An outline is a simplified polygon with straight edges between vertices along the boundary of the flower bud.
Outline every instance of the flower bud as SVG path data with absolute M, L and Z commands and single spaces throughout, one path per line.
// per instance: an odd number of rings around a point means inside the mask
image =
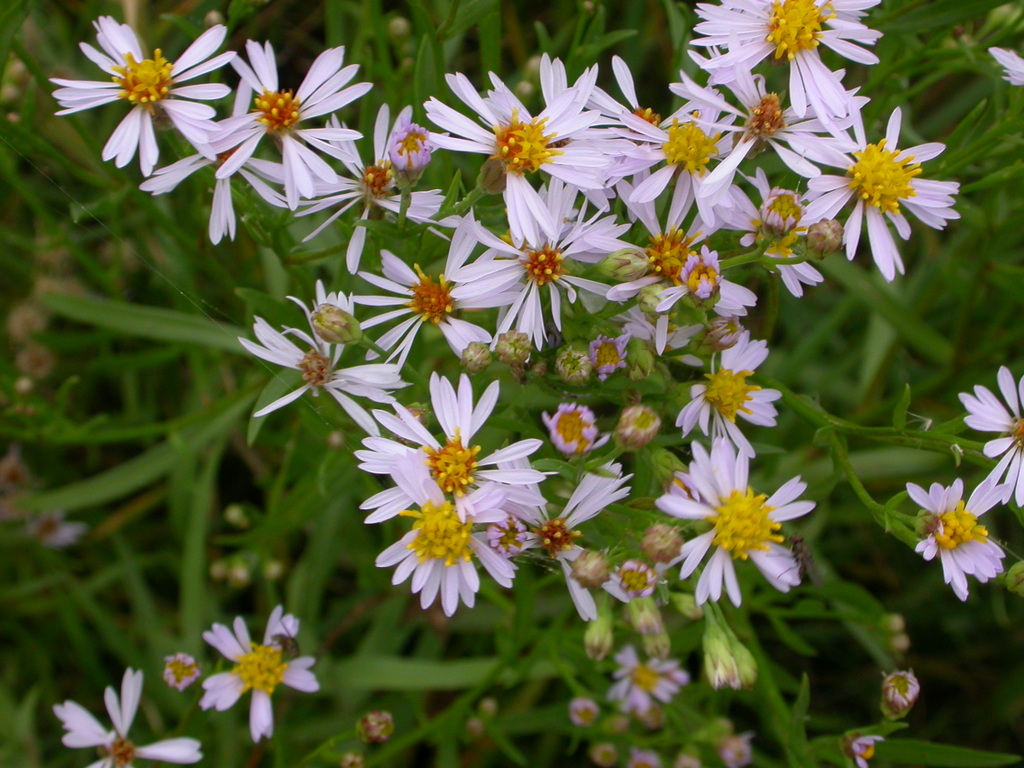
M 809 226 L 805 241 L 809 254 L 823 257 L 839 251 L 843 243 L 844 229 L 842 224 L 836 220 L 829 219 L 819 221 Z
M 495 354 L 500 362 L 511 367 L 522 367 L 529 360 L 532 349 L 529 337 L 522 332 L 511 330 L 499 335 L 495 347 Z
M 882 684 L 881 712 L 890 720 L 899 720 L 906 716 L 915 704 L 920 692 L 920 686 L 912 670 L 908 671 L 894 671 L 885 677 Z
M 655 363 L 655 356 L 649 344 L 639 339 L 632 339 L 627 346 L 626 365 L 626 375 L 629 380 L 635 382 L 644 380 L 653 372 Z
M 665 723 L 665 713 L 664 708 L 652 702 L 646 711 L 634 713 L 637 719 L 649 730 L 657 730 L 663 727 Z
M 601 335 L 589 343 L 589 356 L 600 381 L 604 381 L 610 374 L 619 369 L 626 367 L 626 347 L 630 338 L 629 334 L 624 334 L 616 338 Z
M 240 529 L 246 529 L 250 526 L 251 522 L 243 505 L 235 503 L 228 506 L 224 511 L 224 520 L 234 527 Z
M 569 575 L 582 586 L 589 589 L 598 589 L 607 582 L 610 576 L 610 566 L 606 557 L 602 552 L 591 550 L 583 551 L 573 562 Z
M 599 742 L 592 745 L 588 751 L 588 755 L 593 763 L 601 768 L 614 768 L 617 762 L 617 750 L 613 743 L 607 742 Z
M 587 383 L 593 373 L 594 365 L 590 358 L 588 351 L 564 345 L 559 351 L 555 360 L 555 369 L 563 382 L 575 386 L 581 386 Z
M 757 677 L 757 665 L 750 651 L 742 645 L 728 626 L 716 618 L 712 611 L 706 614 L 707 621 L 702 643 L 704 654 L 704 671 L 713 688 L 720 689 L 728 687 L 737 690 L 743 688 L 752 689 Z
M 671 641 L 669 635 L 665 632 L 651 634 L 642 636 L 642 646 L 646 654 L 651 657 L 663 660 L 667 659 L 671 651 Z
M 678 754 L 673 764 L 673 768 L 702 768 L 702 764 L 698 756 L 697 756 L 685 751 Z
M 717 746 L 716 750 L 719 757 L 727 768 L 741 768 L 752 763 L 752 751 L 750 745 L 752 734 L 727 735 Z
M 626 764 L 626 768 L 661 768 L 660 758 L 657 753 L 652 750 L 642 749 L 635 747 L 631 747 L 630 752 L 630 757 Z
M 494 717 L 497 713 L 499 709 L 498 701 L 493 697 L 488 696 L 483 698 L 479 701 L 477 709 L 479 714 L 482 718 L 489 719 Z
M 343 754 L 339 762 L 339 768 L 364 768 L 365 764 L 365 759 L 361 752 L 350 751 Z
M 715 317 L 710 321 L 704 337 L 703 344 L 713 352 L 721 352 L 735 346 L 744 330 L 738 317 Z
M 704 617 L 704 612 L 701 606 L 697 603 L 693 594 L 676 592 L 670 594 L 670 601 L 674 608 L 685 618 L 691 621 L 698 621 Z
M 672 452 L 664 448 L 654 447 L 649 452 L 649 461 L 655 477 L 660 487 L 665 488 L 675 479 L 676 472 L 684 472 L 688 469 L 687 465 Z
M 480 372 L 490 365 L 493 360 L 493 357 L 487 344 L 480 342 L 470 342 L 463 351 L 461 359 L 461 364 L 468 373 L 473 374 Z
M 210 28 L 219 25 L 225 24 L 225 19 L 222 13 L 216 10 L 211 10 L 205 15 L 203 23 L 206 28 Z
M 599 705 L 593 699 L 582 697 L 578 697 L 571 700 L 569 704 L 569 713 L 570 721 L 575 725 L 579 727 L 588 727 L 594 724 L 600 713 Z
M 675 526 L 665 523 L 658 523 L 647 528 L 641 541 L 641 550 L 647 558 L 656 563 L 670 563 L 678 557 L 683 544 L 683 538 Z
M 311 319 L 311 324 L 315 334 L 324 341 L 329 343 L 348 345 L 357 343 L 361 340 L 363 335 L 358 322 L 353 316 L 339 307 L 331 304 L 320 304 L 315 309 Z
M 640 310 L 648 315 L 657 315 L 657 307 L 661 302 L 665 286 L 658 284 L 654 284 L 643 287 L 637 295 L 637 305 Z
M 468 737 L 472 739 L 480 739 L 485 733 L 486 729 L 484 721 L 478 717 L 469 717 L 465 723 L 465 732 Z
M 652 597 L 640 597 L 632 600 L 626 605 L 627 616 L 630 623 L 640 635 L 652 635 L 664 633 L 664 625 L 657 605 Z
M 503 194 L 507 183 L 504 165 L 500 159 L 492 157 L 486 160 L 483 164 L 477 178 L 477 185 L 490 194 Z
M 357 721 L 356 732 L 361 741 L 365 743 L 386 743 L 391 737 L 394 731 L 394 723 L 392 714 L 388 711 L 370 711 Z
M 644 277 L 650 270 L 650 263 L 645 253 L 634 248 L 627 248 L 612 253 L 598 264 L 597 269 L 599 274 L 617 282 L 629 282 Z
M 1005 584 L 1008 590 L 1017 595 L 1024 597 L 1024 561 L 1019 561 L 1007 570 L 1005 577 Z
M 584 635 L 584 646 L 587 656 L 591 659 L 597 661 L 603 660 L 611 651 L 614 639 L 613 632 L 613 618 L 611 609 L 606 600 L 602 600 L 597 604 L 598 614 L 596 619 L 588 623 Z
M 429 131 L 410 121 L 407 115 L 402 115 L 392 134 L 389 149 L 389 158 L 400 185 L 411 187 L 416 183 L 430 162 L 434 147 Z
M 648 406 L 638 404 L 630 406 L 623 410 L 613 434 L 617 445 L 627 450 L 636 451 L 648 445 L 657 435 L 661 426 L 661 419 L 655 411 Z
M 410 36 L 412 29 L 411 23 L 407 18 L 400 16 L 395 16 L 389 20 L 387 27 L 388 33 L 394 41 L 402 41 L 406 39 Z

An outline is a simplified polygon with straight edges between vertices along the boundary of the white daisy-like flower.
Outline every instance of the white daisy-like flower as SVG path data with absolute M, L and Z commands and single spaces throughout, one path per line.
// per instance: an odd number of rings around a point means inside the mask
M 990 474 L 989 479 L 992 483 L 1005 482 L 1004 504 L 1013 496 L 1017 505 L 1024 507 L 1024 419 L 1022 415 L 1021 406 L 1024 401 L 1024 378 L 1015 384 L 1013 375 L 1006 366 L 1000 366 L 997 377 L 999 389 L 1005 401 L 1005 406 L 987 387 L 975 385 L 974 394 L 960 393 L 959 398 L 969 414 L 965 419 L 965 425 L 982 432 L 997 432 L 1003 436 L 986 442 L 982 452 L 989 458 L 1002 457 Z
M 481 457 L 482 446 L 474 444 L 474 438 L 490 416 L 498 400 L 499 382 L 491 383 L 475 405 L 469 376 L 461 374 L 457 391 L 448 380 L 434 372 L 429 379 L 432 409 L 443 432 L 443 440 L 437 439 L 405 406 L 395 403 L 395 415 L 378 409 L 373 412 L 374 418 L 396 438 L 370 437 L 363 440 L 364 450 L 354 452 L 360 468 L 370 473 L 390 475 L 399 486 L 379 493 L 364 502 L 360 508 L 376 510 L 365 519 L 369 523 L 378 523 L 398 515 L 411 504 L 419 502 L 424 492 L 406 476 L 418 467 L 425 467 L 440 492 L 454 495 L 460 519 L 480 515 L 475 508 L 473 491 L 491 486 L 499 486 L 505 489 L 505 494 L 522 503 L 539 503 L 543 499 L 530 487 L 544 479 L 544 474 L 528 467 L 504 467 L 500 465 L 526 459 L 542 446 L 542 441 L 535 439 L 522 440 Z
M 1016 53 L 1009 50 L 996 47 L 988 48 L 989 53 L 1004 69 L 1003 79 L 1007 80 L 1011 85 L 1018 86 L 1024 85 L 1024 59 Z
M 273 329 L 263 318 L 255 317 L 254 330 L 258 343 L 239 337 L 239 342 L 251 353 L 260 359 L 300 371 L 303 379 L 303 385 L 256 412 L 255 417 L 263 416 L 297 399 L 308 390 L 317 396 L 322 389 L 329 393 L 359 426 L 372 435 L 380 434 L 372 417 L 351 396 L 363 397 L 379 403 L 390 404 L 395 399 L 387 392 L 407 385 L 401 380 L 399 367 L 392 364 L 373 364 L 341 368 L 337 365 L 346 346 L 326 342 L 316 333 L 315 322 L 325 306 L 352 315 L 355 307 L 350 299 L 341 294 L 326 291 L 319 280 L 316 286 L 316 301 L 310 309 L 298 298 L 287 297 L 303 309 L 310 324 L 310 332 L 288 327 L 283 332 Z M 299 339 L 307 349 L 301 347 L 290 339 Z
M 315 196 L 317 200 L 298 215 L 303 216 L 332 208 L 338 208 L 328 219 L 304 239 L 311 240 L 355 204 L 362 203 L 359 221 L 367 220 L 375 208 L 397 214 L 402 210 L 403 196 L 396 185 L 395 167 L 391 158 L 397 132 L 405 130 L 409 123 L 413 108 L 407 107 L 400 112 L 394 124 L 390 129 L 390 108 L 383 104 L 378 112 L 373 135 L 373 161 L 369 164 L 364 164 L 353 142 L 326 141 L 326 146 L 332 148 L 332 154 L 341 160 L 352 178 L 340 176 L 332 183 L 317 183 Z M 438 190 L 409 192 L 405 215 L 410 221 L 427 222 L 438 213 L 445 197 Z M 366 238 L 366 227 L 355 226 L 346 251 L 346 267 L 351 273 L 358 269 Z M 329 121 L 329 128 L 341 129 L 335 117 Z
M 722 274 L 717 251 L 710 250 L 706 245 L 702 245 L 700 254 L 690 251 L 684 262 L 676 283 L 662 292 L 656 309 L 658 313 L 666 312 L 678 301 L 685 296 L 690 296 L 694 301 L 701 303 L 714 301 L 714 310 L 716 314 L 727 317 L 736 316 L 745 316 L 748 308 L 756 305 L 757 295 L 743 286 L 725 279 Z
M 312 693 L 319 690 L 319 682 L 310 670 L 316 659 L 310 656 L 291 658 L 286 645 L 298 635 L 299 621 L 293 615 L 283 613 L 283 607 L 279 605 L 272 612 L 268 620 L 262 644 L 253 643 L 243 618 L 235 617 L 233 631 L 224 625 L 214 624 L 210 630 L 203 633 L 203 639 L 236 665 L 231 671 L 210 676 L 202 683 L 205 693 L 200 702 L 200 708 L 223 711 L 231 707 L 248 691 L 252 691 L 250 714 L 250 731 L 254 742 L 272 737 L 274 724 L 271 696 L 277 687 L 282 684 L 303 692 Z
M 656 701 L 667 704 L 678 692 L 680 687 L 690 682 L 690 676 L 685 670 L 681 669 L 678 661 L 670 659 L 666 660 L 650 659 L 642 663 L 635 649 L 630 644 L 618 651 L 614 658 L 619 667 L 613 674 L 616 681 L 608 692 L 608 700 L 620 702 L 621 711 L 625 713 L 635 713 L 641 717 L 653 707 Z
M 712 546 L 716 547 L 698 581 L 695 594 L 698 604 L 721 599 L 723 584 L 733 605 L 740 606 L 742 597 L 733 561 L 751 559 L 772 586 L 784 593 L 800 583 L 800 572 L 792 552 L 781 544 L 785 538 L 778 533 L 783 522 L 805 515 L 815 507 L 814 502 L 795 500 L 807 487 L 798 477 L 790 480 L 770 497 L 755 493 L 748 484 L 749 462 L 747 455 L 735 452 L 728 440 L 716 440 L 710 454 L 698 443 L 692 443 L 693 459 L 689 468 L 690 479 L 700 499 L 688 499 L 684 494 L 668 493 L 656 500 L 657 507 L 667 514 L 681 519 L 706 520 L 713 529 L 686 542 L 681 551 L 683 562 L 680 577 L 685 579 L 693 573 Z
M 216 114 L 212 106 L 192 102 L 219 99 L 231 92 L 227 86 L 218 84 L 178 85 L 224 66 L 235 57 L 234 51 L 210 58 L 223 42 L 228 29 L 222 25 L 214 25 L 193 42 L 175 62 L 168 61 L 157 48 L 151 58 L 146 58 L 133 29 L 108 16 L 102 16 L 94 22 L 101 51 L 85 43 L 79 44 L 82 52 L 112 78 L 107 81 L 78 81 L 52 78 L 59 87 L 53 94 L 63 108 L 56 115 L 70 114 L 123 99 L 131 105 L 131 109 L 105 144 L 101 154 L 104 161 L 114 160 L 117 167 L 124 167 L 138 152 L 143 176 L 149 176 L 160 155 L 154 132 L 154 119 L 166 116 L 188 141 L 197 147 L 206 143 L 217 128 L 212 119 Z
M 558 450 L 568 457 L 584 455 L 607 443 L 611 435 L 601 436 L 596 425 L 596 417 L 589 407 L 575 403 L 560 403 L 553 415 L 543 412 L 541 417 L 544 424 L 548 429 L 551 442 Z
M 511 587 L 516 566 L 489 546 L 487 532 L 474 532 L 474 525 L 502 522 L 508 516 L 503 507 L 509 497 L 504 487 L 494 483 L 472 492 L 472 514 L 461 515 L 434 481 L 429 470 L 421 461 L 409 465 L 398 479 L 416 509 L 403 509 L 400 514 L 414 519 L 413 528 L 397 542 L 386 549 L 376 558 L 376 565 L 383 568 L 396 566 L 391 583 L 397 585 L 412 577 L 412 592 L 420 594 L 420 606 L 426 610 L 440 596 L 442 609 L 447 616 L 452 616 L 461 602 L 472 609 L 480 583 L 474 557 L 500 586 Z
M 603 189 L 609 160 L 599 149 L 586 141 L 586 133 L 601 117 L 600 113 L 584 108 L 593 90 L 597 74 L 593 67 L 573 85 L 563 90 L 535 117 L 494 74 L 490 76 L 495 89 L 482 98 L 466 77 L 460 73 L 445 75 L 454 94 L 478 115 L 482 126 L 433 97 L 425 105 L 426 114 L 435 125 L 456 135 L 434 134 L 432 138 L 437 147 L 487 155 L 501 164 L 506 183 L 504 194 L 513 236 L 533 242 L 558 236 L 562 223 L 543 204 L 537 191 L 531 186 L 528 176 L 539 172 L 580 189 Z
M 577 191 L 553 178 L 540 207 L 562 223 L 556 237 L 536 239 L 518 237 L 514 230 L 511 244 L 481 226 L 476 227 L 476 238 L 489 249 L 480 259 L 466 267 L 463 273 L 467 280 L 490 278 L 505 292 L 511 292 L 515 298 L 502 309 L 495 336 L 514 329 L 527 335 L 538 350 L 547 342 L 542 297 L 545 292 L 549 297 L 551 319 L 556 329 L 562 330 L 562 291 L 570 302 L 576 302 L 578 289 L 585 307 L 594 312 L 602 303 L 608 288 L 604 283 L 576 276 L 571 271 L 574 263 L 595 263 L 608 254 L 631 246 L 618 238 L 629 226 L 618 224 L 613 216 L 602 216 L 599 212 L 586 219 L 586 205 L 582 204 L 576 210 Z M 536 216 L 536 211 L 532 210 L 525 217 Z
M 956 182 L 931 181 L 918 178 L 921 172 L 920 163 L 935 158 L 944 151 L 945 145 L 934 142 L 898 150 L 902 114 L 900 108 L 896 108 L 889 119 L 884 140 L 870 144 L 866 142 L 862 122 L 855 121 L 856 148 L 847 159 L 846 176 L 822 175 L 808 181 L 808 188 L 817 197 L 807 206 L 806 219 L 809 223 L 833 218 L 849 200 L 856 198 L 855 205 L 843 228 L 847 259 L 854 259 L 860 239 L 862 226 L 866 225 L 873 259 L 887 281 L 893 280 L 897 272 L 904 273 L 904 265 L 885 219 L 892 223 L 900 237 L 905 240 L 910 237 L 910 225 L 900 207 L 904 207 L 926 225 L 936 229 L 943 229 L 947 221 L 960 218 L 960 214 L 952 209 L 959 186 Z
M 821 60 L 819 46 L 824 45 L 845 58 L 866 65 L 877 63 L 878 57 L 860 45 L 872 45 L 882 35 L 859 22 L 866 10 L 878 4 L 879 0 L 724 0 L 721 5 L 698 3 L 696 12 L 703 20 L 694 27 L 694 31 L 704 36 L 691 41 L 693 45 L 723 49 L 728 52 L 704 61 L 701 66 L 711 71 L 722 81 L 728 81 L 736 67 L 750 70 L 770 55 L 775 62 L 788 62 L 790 66 L 789 94 L 795 113 L 802 118 L 810 107 L 819 115 L 845 117 L 853 106 L 838 74 L 829 70 Z
M 991 478 L 987 478 L 975 490 L 966 503 L 962 500 L 964 488 L 960 478 L 947 488 L 933 482 L 927 492 L 920 486 L 909 483 L 907 489 L 911 499 L 929 514 L 923 528 L 928 534 L 914 549 L 927 560 L 932 560 L 938 555 L 943 566 L 944 580 L 962 601 L 968 598 L 967 575 L 972 575 L 983 583 L 994 577 L 1003 570 L 1002 558 L 1006 555 L 997 544 L 990 540 L 987 529 L 978 523 L 978 518 L 997 504 L 1004 502 L 1005 486 L 995 484 Z
M 90 764 L 89 768 L 129 768 L 136 758 L 180 764 L 192 764 L 202 759 L 201 744 L 196 739 L 181 737 L 159 741 L 147 746 L 137 746 L 127 739 L 127 735 L 136 714 L 142 693 L 143 673 L 128 668 L 123 675 L 120 695 L 109 685 L 105 690 L 105 704 L 114 729 L 109 731 L 90 713 L 74 701 L 66 701 L 53 707 L 54 713 L 61 721 L 66 731 L 62 739 L 64 745 L 71 748 L 91 748 L 100 752 L 101 759 Z
M 573 562 L 585 550 L 574 542 L 583 534 L 576 528 L 581 524 L 594 518 L 612 504 L 628 496 L 631 487 L 627 484 L 633 475 L 622 475 L 621 464 L 609 463 L 601 468 L 600 473 L 587 473 L 576 488 L 559 514 L 555 515 L 547 505 L 515 505 L 510 509 L 531 528 L 527 541 L 528 548 L 542 549 L 561 565 L 571 598 L 580 616 L 586 621 L 593 621 L 599 616 L 593 595 L 571 575 Z M 601 587 L 620 600 L 627 603 L 629 598 L 616 583 L 609 580 Z
M 362 278 L 377 287 L 397 296 L 380 295 L 352 297 L 356 304 L 385 307 L 401 306 L 361 323 L 364 330 L 399 318 L 403 321 L 377 339 L 377 345 L 390 353 L 388 360 L 397 359 L 398 366 L 403 366 L 421 327 L 430 322 L 439 329 L 455 355 L 460 357 L 471 342 L 490 343 L 491 335 L 488 331 L 458 316 L 461 310 L 478 310 L 506 306 L 514 301 L 515 293 L 501 289 L 504 279 L 490 275 L 478 268 L 470 275 L 466 274 L 465 264 L 477 242 L 474 225 L 464 220 L 453 234 L 444 270 L 436 279 L 415 265 L 413 269 L 389 251 L 381 251 L 383 277 L 364 272 L 359 273 Z
M 219 124 L 220 130 L 210 144 L 215 153 L 233 152 L 217 169 L 216 178 L 225 178 L 233 174 L 253 155 L 262 139 L 269 134 L 278 142 L 282 156 L 285 181 L 285 198 L 290 209 L 296 209 L 300 197 L 314 197 L 316 180 L 331 184 L 338 179 L 334 171 L 312 148 L 338 156 L 327 142 L 343 142 L 361 138 L 358 132 L 336 126 L 320 128 L 299 128 L 303 122 L 335 112 L 366 93 L 372 86 L 367 82 L 345 87 L 356 75 L 358 65 L 343 67 L 344 47 L 327 49 L 315 59 L 297 91 L 279 89 L 278 72 L 273 49 L 268 41 L 262 46 L 251 40 L 246 43 L 249 64 L 237 58 L 231 62 L 241 78 L 236 101 L 245 104 L 255 92 L 251 111 L 228 118 Z

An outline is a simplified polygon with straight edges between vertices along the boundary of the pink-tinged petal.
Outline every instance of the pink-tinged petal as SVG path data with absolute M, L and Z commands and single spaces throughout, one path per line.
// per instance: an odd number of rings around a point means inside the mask
M 160 741 L 144 747 L 136 747 L 135 755 L 140 758 L 151 760 L 157 760 L 179 764 L 190 764 L 198 762 L 203 756 L 200 750 L 201 746 L 200 742 L 192 738 L 180 737 Z
M 320 687 L 315 675 L 307 669 L 297 668 L 296 663 L 298 659 L 289 664 L 289 668 L 285 672 L 283 678 L 283 682 L 290 687 L 304 692 L 311 693 L 318 691 Z M 310 659 L 311 664 L 314 660 Z
M 683 546 L 680 553 L 685 559 L 680 571 L 680 579 L 688 578 L 696 569 L 707 552 L 711 545 L 714 538 L 714 531 L 710 531 L 686 542 Z
M 250 731 L 254 742 L 258 742 L 263 737 L 270 738 L 273 734 L 273 714 L 270 696 L 263 690 L 253 689 L 250 711 Z
M 1020 402 L 1017 385 L 1010 370 L 1005 366 L 1001 366 L 998 372 L 997 377 L 998 385 L 1001 393 L 1011 412 L 1015 418 L 1020 418 Z
M 199 704 L 200 708 L 204 710 L 214 708 L 218 711 L 223 711 L 234 705 L 245 691 L 245 685 L 239 676 L 229 672 L 216 674 L 203 681 L 203 688 L 205 692 Z
M 122 167 L 128 163 L 134 155 L 138 146 L 144 111 L 141 107 L 133 107 L 117 127 L 106 143 L 102 151 L 101 156 L 104 161 L 114 160 L 117 167 Z
M 130 729 L 136 713 L 141 696 L 143 680 L 143 672 L 130 669 L 125 670 L 122 681 L 120 702 L 121 706 L 121 720 L 124 729 L 122 735 L 126 734 Z
M 76 748 L 93 747 L 110 744 L 114 739 L 114 733 L 106 730 L 96 718 L 84 708 L 75 702 L 70 700 L 53 707 L 54 714 L 59 718 L 67 731 L 62 738 L 62 743 L 69 748 Z

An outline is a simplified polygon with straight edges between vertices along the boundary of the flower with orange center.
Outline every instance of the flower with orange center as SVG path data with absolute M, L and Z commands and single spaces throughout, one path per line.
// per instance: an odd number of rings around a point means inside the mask
M 361 181 L 364 191 L 364 195 L 370 198 L 381 198 L 388 194 L 393 186 L 394 177 L 390 160 L 383 160 L 376 164 L 367 166 L 363 172 Z
M 552 146 L 556 139 L 556 133 L 545 134 L 547 119 L 534 118 L 527 123 L 522 123 L 518 118 L 518 110 L 513 109 L 511 119 L 508 124 L 494 126 L 496 151 L 492 157 L 501 161 L 506 173 L 522 174 L 535 172 L 555 157 L 562 154 L 561 149 Z
M 576 539 L 582 536 L 582 532 L 566 529 L 566 519 L 557 518 L 546 522 L 532 531 L 537 535 L 540 545 L 547 550 L 549 556 L 554 558 L 560 553 L 572 549 Z
M 437 324 L 454 310 L 450 283 L 446 280 L 444 274 L 440 275 L 437 282 L 423 272 L 417 264 L 414 268 L 420 280 L 412 286 L 412 298 L 408 304 L 413 313 L 419 315 L 422 321 L 428 321 Z
M 451 493 L 457 496 L 464 496 L 467 488 L 474 480 L 474 473 L 478 465 L 477 457 L 482 447 L 478 445 L 467 448 L 463 446 L 459 432 L 457 428 L 453 437 L 449 439 L 446 445 L 437 449 L 428 446 L 423 448 L 428 457 L 426 463 L 439 487 L 447 493 Z
M 300 119 L 300 102 L 294 95 L 293 90 L 285 90 L 272 92 L 264 88 L 261 94 L 255 97 L 253 113 L 257 115 L 256 121 L 265 126 L 268 133 L 281 133 L 293 127 Z
M 681 280 L 681 271 L 687 260 L 691 255 L 695 255 L 691 247 L 694 241 L 700 236 L 699 232 L 689 237 L 684 230 L 676 227 L 670 227 L 667 232 L 651 235 L 645 252 L 649 261 L 651 274 L 670 280 L 678 285 Z
M 779 131 L 787 127 L 778 94 L 774 93 L 768 93 L 762 98 L 761 102 L 751 109 L 751 113 L 746 125 L 746 132 L 757 137 L 772 136 Z
M 125 64 L 114 68 L 116 74 L 112 80 L 120 87 L 118 96 L 134 105 L 139 104 L 146 106 L 152 114 L 154 103 L 163 99 L 169 94 L 174 81 L 171 75 L 173 64 L 163 57 L 161 49 L 156 49 L 152 59 L 147 59 L 137 62 L 132 53 L 124 53 Z
M 563 256 L 561 251 L 546 245 L 540 249 L 526 251 L 526 258 L 519 261 L 525 268 L 527 280 L 533 282 L 538 286 L 542 286 L 554 281 L 558 281 L 566 272 L 562 264 Z

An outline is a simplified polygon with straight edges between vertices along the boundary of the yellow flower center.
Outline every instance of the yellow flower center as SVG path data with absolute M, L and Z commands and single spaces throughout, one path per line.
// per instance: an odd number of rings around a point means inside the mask
M 784 129 L 786 125 L 783 115 L 779 97 L 775 92 L 765 95 L 759 104 L 753 108 L 746 126 L 746 133 L 757 136 L 772 136 L 778 131 Z
M 717 149 L 716 145 L 721 135 L 719 132 L 710 137 L 693 121 L 681 124 L 674 118 L 668 130 L 668 140 L 663 146 L 667 161 L 671 165 L 681 166 L 689 174 L 700 176 L 705 173 L 707 164 Z
M 700 287 L 704 279 L 714 287 L 718 285 L 719 279 L 719 274 L 713 266 L 706 263 L 702 262 L 697 264 L 687 277 L 687 287 L 690 292 L 696 294 Z
M 865 760 L 869 760 L 875 755 L 875 745 L 873 741 L 862 745 L 858 751 L 858 756 Z
M 1024 447 L 1024 419 L 1020 419 L 1015 424 L 1009 435 L 1014 439 L 1016 445 Z
M 750 550 L 767 550 L 769 542 L 780 543 L 784 541 L 784 537 L 776 533 L 781 529 L 781 524 L 770 519 L 769 514 L 775 508 L 766 504 L 767 496 L 763 494 L 755 495 L 752 489 L 748 487 L 745 493 L 735 489 L 723 504 L 715 508 L 717 514 L 708 520 L 715 526 L 714 545 L 721 547 L 732 553 L 734 559 L 748 559 Z
M 133 104 L 149 105 L 167 96 L 173 83 L 171 76 L 172 64 L 163 57 L 160 49 L 156 49 L 152 58 L 137 62 L 131 53 L 124 54 L 125 65 L 112 68 L 119 75 L 111 79 L 122 88 L 118 96 Z
M 505 172 L 521 174 L 536 171 L 544 164 L 551 161 L 554 157 L 563 154 L 561 150 L 552 146 L 557 134 L 545 134 L 546 118 L 539 120 L 535 118 L 528 123 L 519 122 L 517 110 L 513 110 L 511 122 L 507 125 L 494 126 L 497 151 L 492 157 L 501 160 L 505 167 Z
M 393 181 L 392 163 L 388 160 L 383 160 L 376 164 L 367 166 L 364 170 L 361 181 L 366 195 L 371 198 L 379 198 L 385 196 L 391 189 Z
M 800 234 L 807 231 L 805 227 L 799 227 L 792 230 L 782 237 L 774 240 L 765 250 L 766 255 L 782 258 L 789 258 L 793 256 L 794 252 L 792 247 L 799 238 Z M 764 239 L 764 235 L 758 235 L 757 241 L 760 242 Z
M 330 360 L 314 350 L 310 350 L 303 358 L 298 365 L 298 369 L 302 372 L 302 378 L 309 385 L 313 387 L 322 387 L 329 381 L 331 374 L 331 364 Z
M 619 576 L 623 587 L 628 592 L 641 592 L 649 588 L 650 584 L 649 573 L 643 569 L 629 569 L 620 572 Z
M 643 108 L 637 107 L 632 114 L 644 120 L 653 125 L 658 126 L 661 122 L 661 116 L 650 108 Z
M 566 444 L 576 443 L 575 454 L 584 454 L 591 443 L 584 435 L 584 429 L 592 425 L 585 421 L 579 411 L 568 411 L 559 414 L 555 430 Z
M 419 266 L 415 264 L 415 269 L 421 280 L 413 286 L 413 296 L 408 305 L 415 314 L 419 314 L 422 320 L 437 323 L 453 311 L 454 305 L 449 284 L 444 275 L 440 275 L 436 284 L 430 277 L 423 273 Z
M 262 94 L 255 97 L 253 112 L 261 114 L 257 121 L 265 125 L 268 132 L 278 132 L 287 130 L 297 123 L 300 118 L 299 112 L 300 103 L 291 90 L 272 92 L 265 89 Z
M 473 474 L 478 464 L 476 457 L 480 450 L 480 446 L 464 447 L 457 430 L 455 436 L 449 440 L 447 444 L 439 450 L 428 447 L 423 447 L 428 457 L 426 462 L 440 488 L 447 493 L 453 493 L 457 496 L 462 496 L 467 488 L 473 481 Z
M 595 358 L 597 367 L 608 366 L 617 366 L 621 364 L 623 360 L 614 341 L 612 340 L 605 340 L 597 348 Z
M 774 58 L 793 60 L 800 51 L 811 50 L 819 45 L 823 24 L 836 16 L 830 3 L 819 4 L 818 0 L 773 0 L 769 21 L 769 32 L 765 40 L 775 46 Z
M 803 213 L 803 209 L 798 198 L 795 194 L 779 194 L 769 203 L 768 209 L 775 213 L 787 224 L 791 221 L 795 224 L 801 220 Z
M 117 737 L 109 748 L 109 756 L 116 768 L 120 768 L 131 765 L 135 756 L 135 747 L 131 742 L 122 737 Z
M 414 551 L 421 562 L 428 560 L 443 560 L 446 567 L 453 565 L 460 561 L 469 561 L 472 555 L 470 544 L 473 524 L 471 520 L 461 522 L 452 503 L 446 501 L 440 508 L 429 502 L 425 503 L 419 512 L 415 512 L 407 510 L 399 513 L 403 516 L 419 518 L 412 526 L 419 533 L 408 545 L 409 549 Z
M 541 543 L 547 550 L 550 557 L 556 557 L 559 552 L 571 549 L 576 538 L 582 536 L 581 532 L 567 530 L 564 518 L 558 518 L 546 522 L 534 531 L 540 539 Z
M 749 399 L 749 392 L 761 390 L 759 386 L 747 384 L 745 379 L 753 373 L 749 371 L 734 372 L 724 368 L 712 374 L 704 374 L 709 380 L 704 395 L 704 399 L 726 418 L 734 422 L 739 411 L 749 414 L 753 412 L 744 405 Z
M 427 140 L 427 133 L 419 131 L 411 131 L 397 144 L 397 154 L 405 159 L 405 165 L 407 169 L 412 167 L 415 154 L 421 152 Z
M 174 658 L 166 663 L 166 669 L 174 678 L 177 683 L 181 684 L 183 680 L 190 679 L 196 674 L 199 665 L 195 663 L 187 663 L 178 658 Z
M 649 261 L 651 273 L 671 280 L 677 285 L 681 283 L 680 273 L 687 259 L 693 252 L 690 247 L 699 234 L 687 238 L 684 231 L 672 226 L 667 233 L 651 236 L 649 245 L 646 250 L 646 254 Z
M 561 252 L 546 245 L 540 250 L 528 251 L 525 259 L 520 262 L 525 267 L 527 279 L 536 282 L 538 286 L 542 286 L 550 282 L 559 280 L 566 272 L 562 266 L 563 257 Z
M 661 677 L 659 673 L 648 665 L 644 663 L 640 663 L 631 671 L 631 678 L 634 685 L 638 688 L 646 692 L 650 693 L 654 692 Z
M 934 536 L 936 543 L 944 549 L 951 550 L 964 543 L 974 540 L 985 542 L 988 536 L 988 531 L 984 526 L 978 525 L 977 517 L 965 509 L 965 503 L 961 499 L 955 509 L 940 515 L 941 530 L 936 532 Z
M 240 657 L 237 661 L 237 665 L 233 671 L 242 681 L 244 685 L 243 693 L 251 689 L 264 691 L 269 695 L 273 693 L 276 686 L 282 683 L 284 674 L 289 665 L 283 661 L 281 648 L 273 646 L 259 645 L 251 643 L 252 651 Z
M 898 213 L 900 209 L 899 200 L 913 197 L 917 194 L 910 184 L 913 178 L 921 173 L 920 163 L 913 163 L 913 157 L 909 156 L 900 161 L 896 159 L 901 151 L 885 149 L 886 139 L 874 144 L 868 144 L 864 150 L 852 153 L 857 159 L 856 164 L 848 168 L 848 174 L 851 178 L 849 185 L 865 202 L 876 207 L 882 212 Z

